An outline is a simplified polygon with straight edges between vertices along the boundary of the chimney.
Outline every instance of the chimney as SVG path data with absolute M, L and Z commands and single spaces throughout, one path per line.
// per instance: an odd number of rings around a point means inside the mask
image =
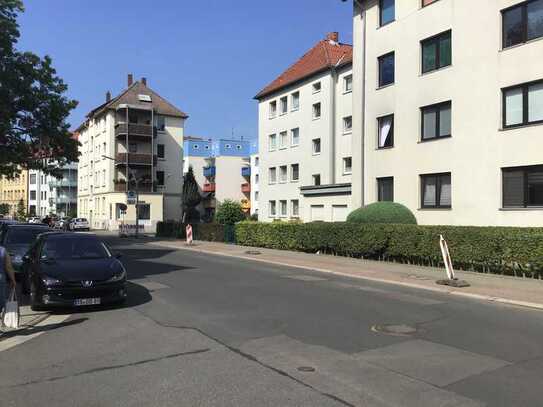
M 337 42 L 335 43 L 339 42 L 339 33 L 337 32 L 331 32 L 326 35 L 326 39 L 330 41 Z
M 147 86 L 147 81 L 146 77 L 142 77 L 141 80 L 142 84 L 145 86 Z
M 112 92 L 108 91 L 106 93 L 106 102 L 109 102 L 111 99 L 111 93 Z
M 128 74 L 128 76 L 127 83 L 128 87 L 132 86 L 133 82 L 133 74 Z

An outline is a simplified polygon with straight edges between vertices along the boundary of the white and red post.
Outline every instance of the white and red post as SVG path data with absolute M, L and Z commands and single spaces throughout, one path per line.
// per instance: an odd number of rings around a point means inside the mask
M 192 227 L 189 223 L 186 227 L 186 240 L 187 244 L 191 245 L 193 242 L 193 234 Z

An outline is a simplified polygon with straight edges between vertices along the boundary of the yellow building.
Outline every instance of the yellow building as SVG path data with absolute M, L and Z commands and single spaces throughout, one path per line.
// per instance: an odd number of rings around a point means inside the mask
M 26 212 L 27 207 L 28 189 L 28 170 L 23 170 L 18 176 L 12 179 L 9 179 L 5 177 L 0 177 L 0 204 L 8 204 L 10 207 L 8 214 L 5 216 L 14 217 L 17 211 L 17 207 L 21 199 L 23 200 Z

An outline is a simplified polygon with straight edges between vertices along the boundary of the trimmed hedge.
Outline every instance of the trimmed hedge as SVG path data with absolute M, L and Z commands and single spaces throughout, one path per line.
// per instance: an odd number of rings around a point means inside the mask
M 376 202 L 357 209 L 348 214 L 347 222 L 358 223 L 366 223 L 373 224 L 377 223 L 396 224 L 417 224 L 416 218 L 408 208 L 401 204 L 393 202 Z
M 237 243 L 241 245 L 308 252 L 313 253 L 318 252 L 351 257 L 393 261 L 404 263 L 442 267 L 443 263 L 439 243 L 440 233 L 447 240 L 454 267 L 462 270 L 539 278 L 543 278 L 543 228 L 483 227 L 399 225 L 395 224 L 317 223 L 294 224 L 290 223 L 272 223 L 242 222 L 235 225 Z
M 222 225 L 215 223 L 197 223 L 192 224 L 193 232 L 193 239 L 197 240 L 225 242 L 231 242 L 233 238 L 229 238 L 233 233 L 230 231 L 228 225 Z M 175 221 L 167 221 L 165 222 L 158 222 L 157 227 L 156 236 L 161 237 L 182 239 L 186 239 L 186 224 Z M 234 228 L 231 225 L 230 228 Z

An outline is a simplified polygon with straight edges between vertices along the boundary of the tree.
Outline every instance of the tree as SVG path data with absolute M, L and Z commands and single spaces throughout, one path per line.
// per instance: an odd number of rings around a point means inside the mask
M 17 220 L 22 221 L 26 220 L 27 215 L 26 210 L 26 208 L 23 199 L 21 198 L 18 203 L 17 208 L 16 216 Z
M 20 35 L 16 15 L 24 10 L 21 0 L 0 0 L 0 175 L 5 175 L 10 178 L 17 174 L 23 169 L 39 169 L 48 174 L 57 175 L 57 168 L 69 162 L 77 161 L 78 153 L 78 142 L 72 137 L 66 120 L 70 112 L 77 106 L 77 102 L 64 96 L 68 86 L 57 76 L 49 55 L 42 58 L 30 52 L 19 52 L 15 47 Z M 54 158 L 57 162 L 55 167 L 49 166 L 44 158 Z
M 192 167 L 189 167 L 188 171 L 184 177 L 182 194 L 184 214 L 184 223 L 189 223 L 195 220 L 199 220 L 199 215 L 197 215 L 196 206 L 201 203 L 202 197 L 199 191 L 199 187 L 197 182 L 194 176 Z
M 218 206 L 217 211 L 215 217 L 215 222 L 225 225 L 232 225 L 245 219 L 245 214 L 244 214 L 240 203 L 232 200 L 226 199 Z
M 0 213 L 1 215 L 5 215 L 9 214 L 10 209 L 10 205 L 6 203 L 1 203 L 0 206 Z

